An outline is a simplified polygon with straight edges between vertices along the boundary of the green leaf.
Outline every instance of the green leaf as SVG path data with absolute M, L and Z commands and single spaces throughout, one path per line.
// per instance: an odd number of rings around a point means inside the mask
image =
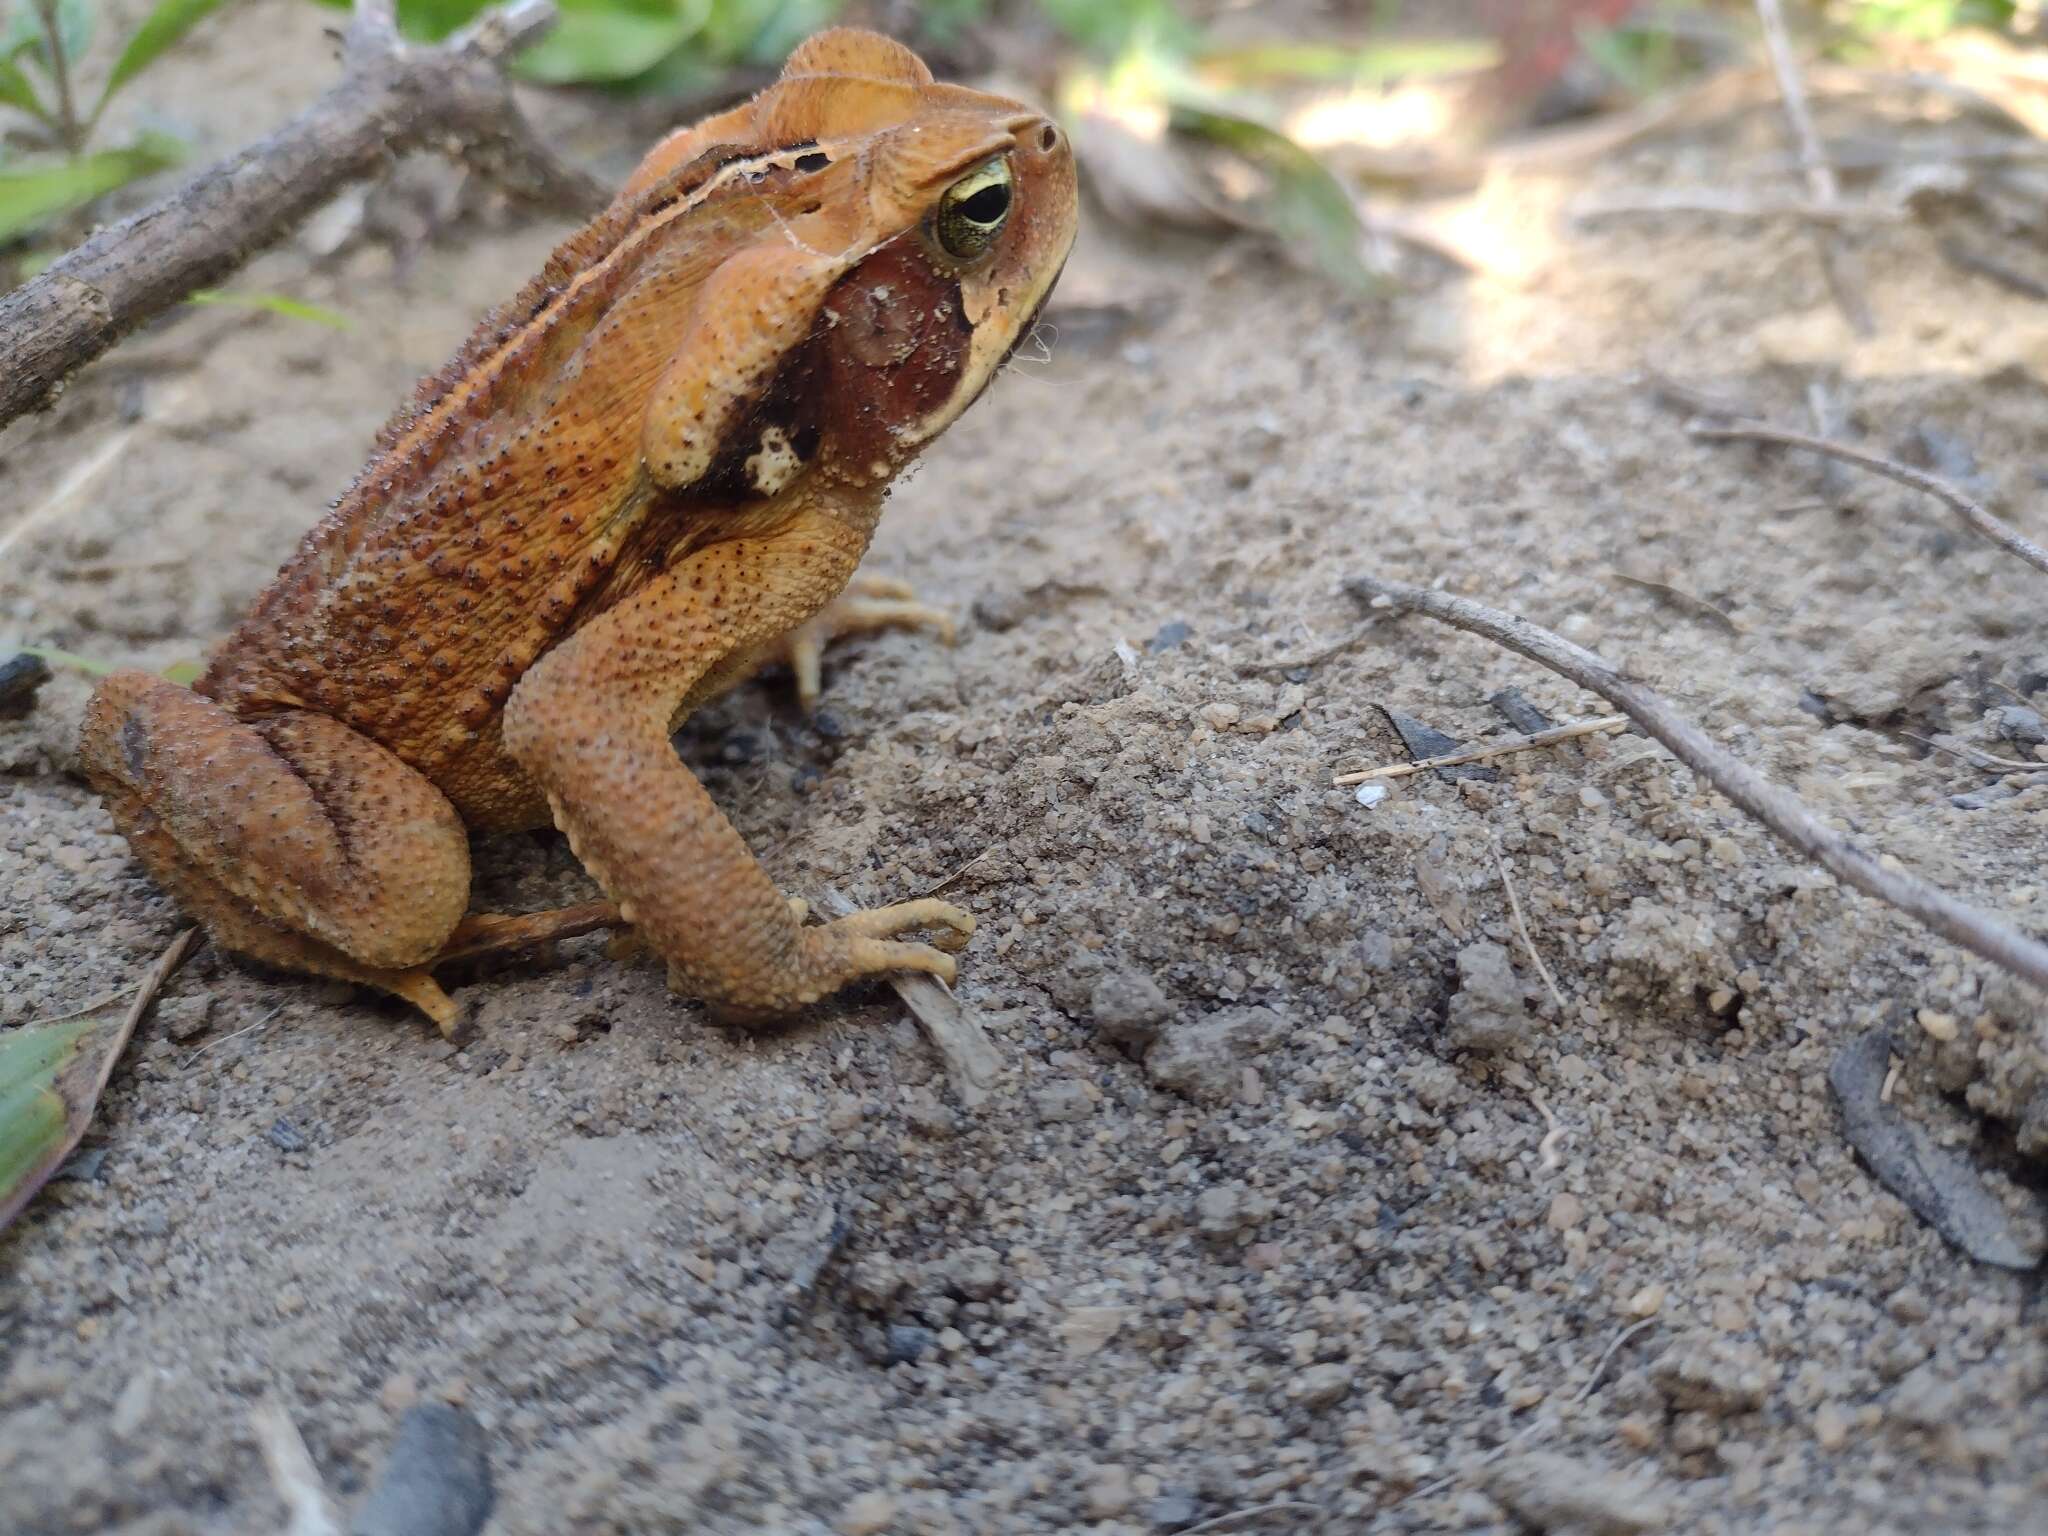
M 702 27 L 711 10 L 710 0 L 654 0 L 654 4 L 617 0 L 562 0 L 560 18 L 554 28 L 519 56 L 516 67 L 522 77 L 550 84 L 623 83 L 647 72 L 691 39 Z
M 1202 49 L 1196 61 L 1204 78 L 1229 83 L 1251 83 L 1269 80 L 1308 80 L 1367 85 L 1474 72 L 1496 65 L 1501 54 L 1497 43 L 1487 39 L 1393 39 L 1359 46 L 1316 43 L 1264 42 L 1232 47 Z
M 1265 194 L 1254 201 L 1254 210 L 1262 222 L 1290 248 L 1300 250 L 1316 268 L 1335 281 L 1359 291 L 1372 291 L 1379 286 L 1363 259 L 1364 230 L 1350 194 L 1312 154 L 1281 133 L 1249 119 L 1204 107 L 1175 103 L 1171 115 L 1172 128 L 1222 146 L 1263 172 L 1267 183 Z
M 48 124 L 52 119 L 25 73 L 0 51 L 0 103 L 23 111 Z
M 10 239 L 72 209 L 80 207 L 132 181 L 177 163 L 183 156 L 183 146 L 162 135 L 147 135 L 129 148 L 92 154 L 51 166 L 0 173 L 0 242 Z
M 1171 0 L 1041 0 L 1041 10 L 1080 46 L 1106 59 L 1139 49 L 1184 55 L 1195 49 L 1200 33 Z
M 249 308 L 261 310 L 287 318 L 309 322 L 337 330 L 351 330 L 353 322 L 346 316 L 336 311 L 278 294 L 229 292 L 218 290 L 197 290 L 187 296 L 186 302 L 194 305 Z
M 164 668 L 161 674 L 166 680 L 181 686 L 190 687 L 203 674 L 204 666 L 200 661 L 187 660 L 174 663 Z
M 114 65 L 93 115 L 96 120 L 114 94 L 149 65 L 220 4 L 220 0 L 160 0 L 131 37 Z
M 125 1002 L 115 999 L 68 1018 L 0 1033 L 0 1229 L 5 1227 L 58 1168 L 84 1134 L 113 1065 L 127 1041 Z

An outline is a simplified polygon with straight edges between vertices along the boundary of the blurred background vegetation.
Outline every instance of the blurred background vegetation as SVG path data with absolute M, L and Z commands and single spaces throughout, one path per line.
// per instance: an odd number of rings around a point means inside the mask
M 667 102 L 683 118 L 759 86 L 798 39 L 836 20 L 878 25 L 932 54 L 944 74 L 1000 73 L 1054 101 L 1073 118 L 1091 186 L 1111 212 L 1149 223 L 1265 229 L 1335 281 L 1369 286 L 1357 200 L 1362 188 L 1413 174 L 1417 156 L 1441 168 L 1461 151 L 1508 134 L 1638 104 L 1756 51 L 1755 15 L 1743 0 L 1323 0 L 573 0 L 559 0 L 560 24 L 516 61 L 517 73 L 540 87 L 627 94 L 652 111 Z M 121 92 L 212 15 L 227 29 L 246 0 L 161 0 L 127 31 L 105 25 L 101 0 L 0 0 L 0 106 L 0 282 L 29 274 L 110 208 L 109 194 L 182 160 L 186 147 L 163 132 L 108 133 L 102 119 Z M 1795 0 L 1787 7 L 1810 50 L 1847 61 L 1972 33 L 2031 49 L 2041 34 L 2041 0 Z M 1389 99 L 1422 82 L 1436 95 L 1411 128 L 1406 168 L 1385 142 L 1332 161 L 1332 143 L 1388 137 Z M 402 30 L 420 40 L 438 40 L 478 16 L 489 0 L 398 0 Z M 1366 93 L 1381 98 L 1376 115 L 1358 106 Z

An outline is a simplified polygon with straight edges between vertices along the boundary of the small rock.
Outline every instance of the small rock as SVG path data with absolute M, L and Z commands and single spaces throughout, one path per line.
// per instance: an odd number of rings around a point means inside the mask
M 904 1119 L 913 1131 L 929 1140 L 943 1140 L 952 1137 L 958 1130 L 959 1118 L 956 1112 L 942 1101 L 929 1089 L 916 1088 L 906 1091 L 903 1108 Z
M 1572 1230 L 1581 1224 L 1585 1214 L 1583 1202 L 1575 1195 L 1565 1190 L 1553 1197 L 1548 1210 L 1547 1222 L 1552 1229 L 1561 1232 Z
M 386 1464 L 350 1527 L 351 1536 L 474 1536 L 490 1516 L 495 1499 L 483 1428 L 468 1412 L 444 1403 L 421 1403 L 406 1411 Z
M 1041 1124 L 1072 1122 L 1089 1118 L 1094 1113 L 1094 1102 L 1085 1084 L 1077 1080 L 1069 1080 L 1034 1091 L 1031 1096 L 1034 1109 Z
M 1816 1441 L 1823 1449 L 1832 1453 L 1843 1449 L 1848 1441 L 1850 1422 L 1846 1414 L 1835 1404 L 1825 1403 L 1816 1411 L 1813 1422 L 1813 1430 Z
M 143 1366 L 130 1377 L 116 1400 L 109 1422 L 109 1429 L 117 1439 L 132 1440 L 147 1420 L 153 1397 L 156 1372 L 153 1367 Z
M 1522 988 L 1514 973 L 1507 949 L 1498 943 L 1484 941 L 1468 945 L 1458 953 L 1459 989 L 1450 1000 L 1447 1032 L 1450 1045 L 1458 1049 L 1493 1052 L 1503 1050 L 1521 1041 L 1530 1029 Z
M 1334 1362 L 1311 1366 L 1297 1377 L 1296 1395 L 1303 1405 L 1312 1410 L 1326 1409 L 1344 1400 L 1352 1391 L 1353 1373 L 1349 1367 Z
M 1100 1034 L 1114 1043 L 1142 1048 L 1151 1044 L 1172 1012 L 1172 1005 L 1153 977 L 1121 966 L 1107 970 L 1090 993 L 1089 1011 Z
M 1198 1228 L 1203 1235 L 1218 1238 L 1228 1238 L 1235 1235 L 1243 1223 L 1243 1210 L 1237 1188 L 1229 1184 L 1204 1189 L 1196 1199 L 1195 1208 Z
M 1544 1532 L 1577 1533 L 1581 1536 L 1635 1536 L 1665 1527 L 1670 1518 L 1669 1502 L 1650 1484 L 1600 1463 L 1549 1452 L 1530 1452 L 1502 1457 L 1482 1473 L 1486 1492 L 1528 1527 Z
M 885 1357 L 887 1365 L 914 1364 L 930 1355 L 937 1346 L 937 1335 L 932 1329 L 910 1324 L 890 1324 L 885 1333 Z
M 1122 1329 L 1135 1310 L 1128 1306 L 1075 1306 L 1068 1310 L 1058 1327 L 1069 1354 L 1083 1359 L 1097 1352 Z
M 1769 1391 L 1769 1377 L 1763 1362 L 1754 1350 L 1715 1336 L 1698 1336 L 1676 1342 L 1650 1366 L 1652 1382 L 1674 1408 L 1728 1417 L 1762 1408 Z
M 156 1007 L 156 1015 L 163 1033 L 171 1040 L 182 1043 L 197 1036 L 209 1027 L 214 1005 L 213 997 L 204 994 L 160 1000 Z
M 2048 744 L 2048 722 L 2034 709 L 2020 705 L 2006 705 L 1993 711 L 1993 725 L 2001 739 L 2025 745 Z
M 1129 1509 L 1133 1498 L 1130 1474 L 1121 1466 L 1105 1466 L 1098 1469 L 1087 1485 L 1084 1500 L 1089 1519 L 1106 1520 L 1119 1518 Z
M 303 1135 L 288 1118 L 278 1117 L 264 1134 L 280 1151 L 290 1154 L 304 1151 L 308 1145 Z
M 1145 647 L 1148 652 L 1157 653 L 1178 647 L 1190 637 L 1192 630 L 1189 624 L 1181 620 L 1171 620 L 1161 626 L 1146 642 Z
M 886 1493 L 877 1490 L 859 1494 L 845 1506 L 835 1527 L 841 1536 L 879 1536 L 891 1528 L 896 1516 L 895 1501 Z
M 1956 1039 L 1959 1031 L 1959 1022 L 1955 1014 L 1924 1008 L 1917 1010 L 1916 1019 L 1921 1028 L 1932 1038 L 1938 1042 L 1946 1043 Z
M 0 718 L 18 718 L 27 714 L 32 707 L 37 692 L 50 676 L 50 668 L 42 657 L 23 651 L 0 662 Z
M 1145 1053 L 1145 1073 L 1153 1085 L 1203 1103 L 1226 1104 L 1238 1098 L 1243 1085 L 1241 1071 L 1250 1058 L 1277 1045 L 1287 1026 L 1269 1007 L 1248 1007 L 1221 1010 L 1202 1019 L 1176 1027 L 1156 1040 Z
M 1152 1499 L 1145 1507 L 1145 1517 L 1156 1531 L 1177 1531 L 1196 1523 L 1200 1515 L 1201 1506 L 1193 1494 L 1179 1490 L 1169 1490 Z

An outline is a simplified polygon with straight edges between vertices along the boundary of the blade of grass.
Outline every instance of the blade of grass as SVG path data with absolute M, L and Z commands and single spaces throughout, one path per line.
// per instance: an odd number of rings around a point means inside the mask
M 0 103 L 21 110 L 47 126 L 54 126 L 54 119 L 49 110 L 42 102 L 29 78 L 11 59 L 0 55 Z
M 352 329 L 353 320 L 339 312 L 282 295 L 261 293 L 246 293 L 207 289 L 193 291 L 185 301 L 193 305 L 256 309 L 288 318 L 312 323 L 336 330 Z

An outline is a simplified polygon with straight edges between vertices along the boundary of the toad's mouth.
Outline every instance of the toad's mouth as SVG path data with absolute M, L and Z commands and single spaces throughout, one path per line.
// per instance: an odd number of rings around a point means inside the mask
M 1051 281 L 1046 285 L 1034 307 L 1019 327 L 1009 346 L 1001 357 L 992 373 L 999 373 L 1007 367 L 1018 351 L 1035 333 L 1063 273 L 1067 258 L 1063 258 Z

